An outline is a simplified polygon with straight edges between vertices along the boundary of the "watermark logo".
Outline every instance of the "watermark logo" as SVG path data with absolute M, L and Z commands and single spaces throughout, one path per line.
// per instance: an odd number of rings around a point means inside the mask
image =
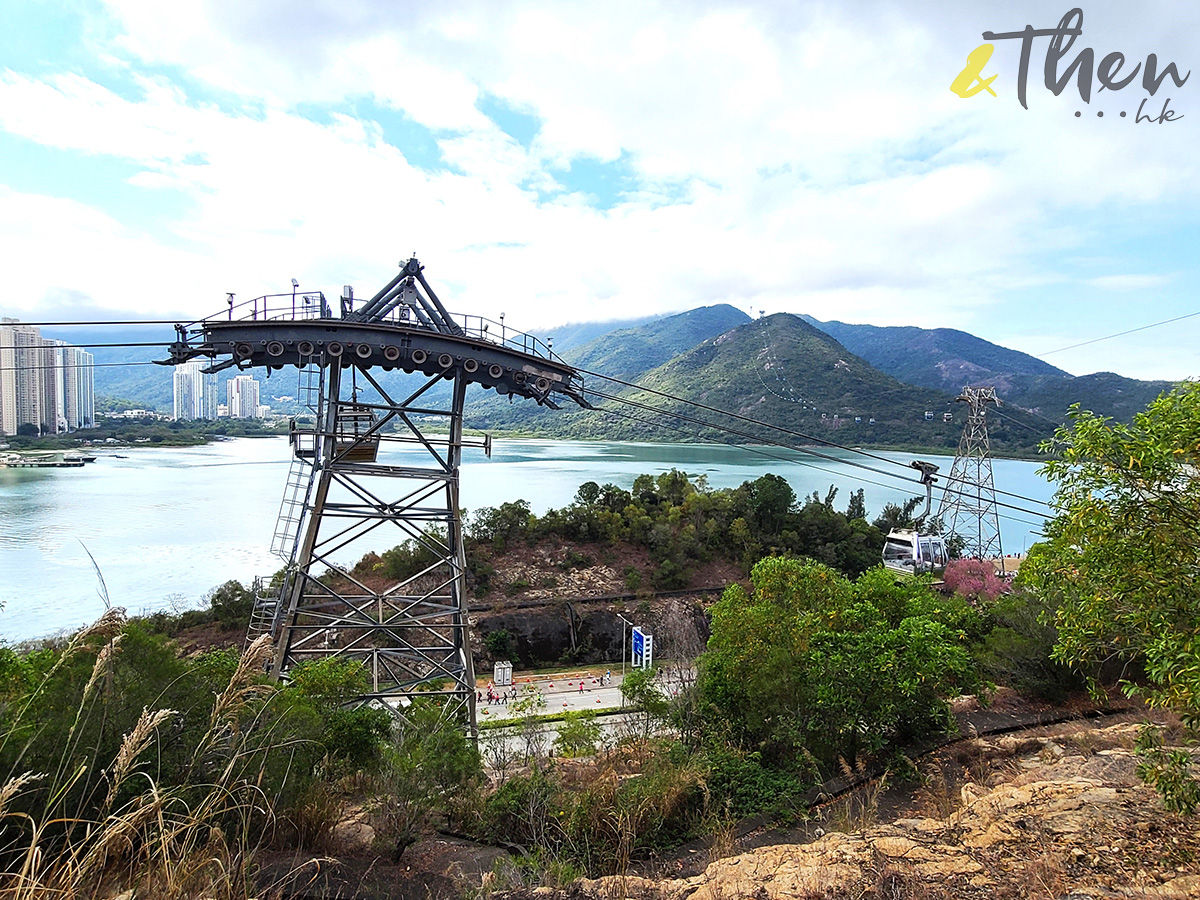
M 1016 79 L 1016 95 L 1023 108 L 1028 109 L 1028 76 L 1035 39 L 1048 38 L 1043 69 L 1044 87 L 1058 97 L 1074 79 L 1081 102 L 1091 106 L 1094 82 L 1098 82 L 1097 92 L 1107 90 L 1115 93 L 1135 84 L 1140 73 L 1140 87 L 1146 94 L 1137 106 L 1134 121 L 1163 124 L 1185 118 L 1170 106 L 1171 97 L 1165 98 L 1159 110 L 1153 99 L 1168 77 L 1176 88 L 1183 88 L 1192 71 L 1181 74 L 1175 61 L 1160 65 L 1157 55 L 1152 53 L 1128 69 L 1126 55 L 1119 51 L 1108 52 L 1096 65 L 1096 50 L 1086 47 L 1064 64 L 1077 38 L 1083 34 L 1083 12 L 1079 7 L 1068 11 L 1054 28 L 1035 28 L 1028 24 L 1020 31 L 998 33 L 986 31 L 981 35 L 986 42 L 973 49 L 968 55 L 967 64 L 951 83 L 950 90 L 962 98 L 972 98 L 983 92 L 999 96 L 994 84 L 1000 76 L 996 74 L 985 76 L 984 71 L 991 59 L 997 41 L 1020 40 L 1020 59 Z M 1125 118 L 1129 110 L 1120 108 L 1118 117 Z M 1104 117 L 1104 110 L 1096 110 L 1097 117 Z M 1156 105 L 1150 110 L 1145 109 L 1151 101 Z M 1079 118 L 1083 111 L 1077 110 L 1074 115 Z

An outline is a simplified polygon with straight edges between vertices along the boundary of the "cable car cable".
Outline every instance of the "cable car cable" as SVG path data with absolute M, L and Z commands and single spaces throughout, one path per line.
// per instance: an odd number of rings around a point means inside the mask
M 815 440 L 822 444 L 908 469 L 908 465 L 882 456 L 820 439 L 776 425 L 759 421 L 741 414 L 723 410 L 650 388 L 644 387 L 609 376 L 580 369 L 583 373 L 652 393 L 667 399 L 693 406 L 752 424 L 810 440 Z M 840 459 L 806 448 L 800 448 L 732 429 L 726 429 L 731 433 L 759 441 L 765 440 L 778 446 L 801 450 L 823 459 L 861 468 L 886 477 L 898 478 L 907 482 L 911 480 L 906 471 L 903 476 L 888 472 L 884 472 L 861 463 Z M 1046 501 L 996 489 L 996 493 L 1026 502 L 1050 506 Z M 598 392 L 593 388 L 585 388 L 585 392 L 624 402 L 637 402 Z M 693 420 L 697 424 L 721 430 L 721 426 L 701 420 Z M 667 411 L 656 408 L 648 408 L 652 411 L 663 413 Z M 1029 514 L 1043 515 L 1029 510 L 1020 510 Z
M 679 413 L 664 410 L 614 395 L 607 394 L 587 387 L 584 392 L 612 401 L 625 403 L 648 412 L 667 415 L 704 427 L 756 440 L 764 440 L 770 444 L 803 453 L 807 453 L 826 460 L 862 469 L 884 477 L 896 478 L 907 483 L 918 483 L 897 474 L 876 469 L 861 463 L 840 459 L 803 447 L 798 447 L 774 440 L 766 439 Z M 1004 503 L 997 500 L 995 505 L 1034 516 L 1045 517 L 1044 513 Z M 948 486 L 943 490 L 959 496 L 972 496 L 966 491 L 950 491 Z M 1032 498 L 1021 497 L 1021 499 L 1037 503 L 1046 503 Z
M 1093 339 L 1065 347 L 1060 348 L 1035 355 L 1039 358 L 1082 347 L 1118 337 L 1124 336 L 1197 316 L 1200 316 L 1200 311 L 1191 313 L 1164 320 L 1117 333 Z
M 806 461 L 773 454 L 758 447 L 726 441 L 720 441 L 723 445 L 787 463 L 812 468 L 838 478 L 849 478 L 859 482 L 893 491 L 898 489 L 894 486 L 883 484 L 852 473 L 836 472 Z M 608 407 L 596 406 L 596 410 L 614 417 L 675 431 L 685 435 L 695 437 L 699 433 L 663 422 L 654 422 L 635 416 L 619 412 Z M 1004 514 L 998 514 L 999 518 L 1039 529 L 1044 522 L 1035 522 Z M 779 445 L 786 449 L 794 449 L 794 452 L 803 453 L 804 451 Z M 1041 515 L 1037 513 L 1030 513 L 1034 515 Z

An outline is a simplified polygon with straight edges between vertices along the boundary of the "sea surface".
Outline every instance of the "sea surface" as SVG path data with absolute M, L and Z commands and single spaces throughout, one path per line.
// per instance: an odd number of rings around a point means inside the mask
M 256 575 L 268 576 L 284 564 L 269 550 L 290 461 L 286 437 L 232 440 L 191 448 L 143 448 L 101 451 L 97 461 L 79 469 L 0 469 L 0 640 L 12 642 L 53 634 L 95 620 L 109 602 L 135 613 L 196 607 L 207 592 L 230 578 L 247 583 Z M 818 492 L 823 499 L 832 484 L 840 488 L 834 506 L 844 510 L 851 492 L 863 487 L 869 517 L 876 516 L 886 501 L 900 502 L 920 492 L 907 465 L 912 455 L 880 452 L 896 466 L 843 451 L 823 451 L 831 460 L 774 448 L 748 448 L 719 445 L 496 440 L 490 460 L 480 451 L 465 450 L 461 478 L 461 501 L 467 511 L 525 498 L 535 513 L 569 504 L 581 482 L 613 483 L 628 490 L 637 475 L 679 468 L 693 476 L 705 475 L 712 488 L 732 487 L 771 471 L 786 478 L 800 498 Z M 1001 495 L 998 500 L 1026 510 L 1001 509 L 1004 552 L 1021 553 L 1036 540 L 1041 524 L 1040 505 Z M 996 489 L 1035 500 L 1048 500 L 1052 492 L 1033 461 L 995 460 Z M 386 460 L 398 464 L 425 465 L 425 457 L 412 450 L 396 450 Z M 949 474 L 952 458 L 921 455 Z

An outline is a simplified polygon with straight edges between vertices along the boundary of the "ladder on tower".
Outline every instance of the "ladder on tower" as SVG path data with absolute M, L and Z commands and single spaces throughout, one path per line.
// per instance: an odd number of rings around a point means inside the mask
M 291 563 L 296 540 L 300 530 L 314 477 L 314 463 L 316 455 L 316 427 L 298 427 L 297 419 L 293 419 L 290 424 L 289 440 L 294 451 L 272 540 L 271 551 L 286 563 Z M 321 411 L 323 380 L 323 371 L 320 366 L 310 363 L 300 368 L 298 375 L 297 401 L 314 417 L 318 417 Z
M 247 647 L 263 634 L 273 634 L 279 596 L 279 592 L 271 590 L 269 586 L 269 581 L 261 576 L 256 576 L 253 581 L 252 591 L 254 600 L 245 642 Z
M 292 459 L 271 545 L 271 551 L 285 562 L 291 562 L 296 540 L 303 520 L 313 479 L 313 469 L 311 461 L 296 454 Z

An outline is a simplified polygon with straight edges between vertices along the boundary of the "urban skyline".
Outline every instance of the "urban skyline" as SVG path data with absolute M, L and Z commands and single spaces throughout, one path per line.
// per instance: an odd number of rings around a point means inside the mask
M 203 372 L 203 363 L 199 361 L 192 361 L 175 367 L 173 375 L 173 420 L 217 419 L 219 412 L 219 405 L 217 399 L 217 374 Z
M 60 340 L 44 338 L 37 327 L 22 325 L 17 319 L 3 318 L 0 322 L 0 431 L 5 435 L 15 435 L 35 428 L 37 434 L 59 434 L 95 426 L 94 358 L 91 353 Z

